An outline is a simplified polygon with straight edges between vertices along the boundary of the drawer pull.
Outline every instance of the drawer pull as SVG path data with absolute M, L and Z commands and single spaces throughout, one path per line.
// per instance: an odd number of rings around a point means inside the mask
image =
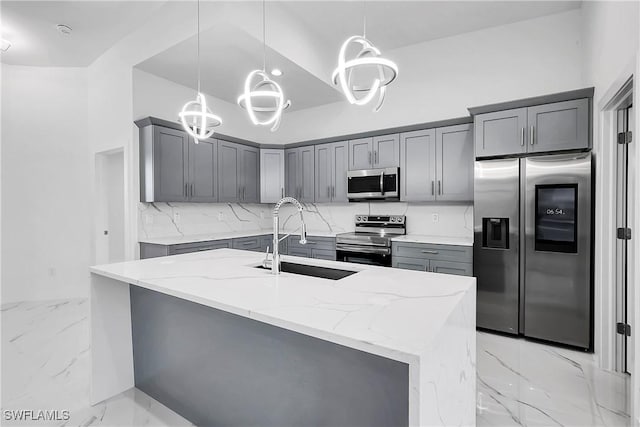
M 428 250 L 423 250 L 420 252 L 427 254 L 436 254 L 440 253 L 438 251 Z

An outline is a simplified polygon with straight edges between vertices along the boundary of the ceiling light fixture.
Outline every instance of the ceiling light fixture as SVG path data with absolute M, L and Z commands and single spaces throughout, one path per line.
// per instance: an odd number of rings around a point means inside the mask
M 11 42 L 5 39 L 1 39 L 0 46 L 0 51 L 5 52 L 12 46 Z
M 280 69 L 276 68 L 275 68 L 271 70 L 271 74 L 276 77 L 279 77 L 283 75 L 283 73 Z
M 377 94 L 378 100 L 374 108 L 374 112 L 378 112 L 382 106 L 386 92 L 386 87 L 398 76 L 398 66 L 392 61 L 381 57 L 381 53 L 366 37 L 366 2 L 364 2 L 364 16 L 363 35 L 349 37 L 341 47 L 338 58 L 338 65 L 332 75 L 333 85 L 340 86 L 349 103 L 362 106 L 369 103 Z M 352 83 L 353 74 L 358 68 L 365 69 L 372 66 L 376 67 L 377 75 L 369 85 L 359 86 Z M 362 47 L 353 59 L 346 60 L 347 51 L 352 44 L 358 44 Z M 360 92 L 365 95 L 357 96 Z
M 73 30 L 70 26 L 63 24 L 58 24 L 56 27 L 59 32 L 64 35 L 71 35 L 71 34 Z
M 200 74 L 200 1 L 197 1 L 197 96 L 195 101 L 191 101 L 185 104 L 179 114 L 180 120 L 186 132 L 194 138 L 197 144 L 199 140 L 208 138 L 212 136 L 214 132 L 214 128 L 222 125 L 222 119 L 218 116 L 214 114 L 208 109 L 205 96 L 201 93 L 200 88 L 201 79 Z
M 272 132 L 277 130 L 281 121 L 282 111 L 292 105 L 289 100 L 285 101 L 283 91 L 280 85 L 269 78 L 266 69 L 265 4 L 265 0 L 262 1 L 263 34 L 263 66 L 262 70 L 258 69 L 251 71 L 246 78 L 244 86 L 244 93 L 238 97 L 237 101 L 238 105 L 247 110 L 251 122 L 255 125 L 272 125 L 271 130 Z M 275 71 L 281 71 L 274 68 L 271 73 L 276 76 Z M 254 84 L 256 78 L 260 79 Z

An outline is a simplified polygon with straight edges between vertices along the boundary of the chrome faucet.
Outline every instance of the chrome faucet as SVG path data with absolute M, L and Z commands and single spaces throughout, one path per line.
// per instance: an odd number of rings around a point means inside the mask
M 301 228 L 300 226 L 301 233 L 300 244 L 307 244 L 306 235 L 306 225 L 302 216 L 303 207 L 299 201 L 291 197 L 285 197 L 276 203 L 273 212 L 273 252 L 271 261 L 268 258 L 269 252 L 269 248 L 267 247 L 266 255 L 263 264 L 265 268 L 271 268 L 273 274 L 280 274 L 280 265 L 279 242 L 288 237 L 291 233 L 288 234 L 281 238 L 279 238 L 279 209 L 283 204 L 290 203 L 296 206 L 300 214 Z

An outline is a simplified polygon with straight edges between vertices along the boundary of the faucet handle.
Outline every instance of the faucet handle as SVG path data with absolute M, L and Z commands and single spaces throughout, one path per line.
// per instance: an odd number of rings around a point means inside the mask
M 270 268 L 269 262 L 270 264 L 269 255 L 269 251 L 270 247 L 268 246 L 267 246 L 265 254 L 265 257 L 262 264 L 263 264 L 263 267 L 268 268 Z M 273 261 L 272 259 L 271 262 Z

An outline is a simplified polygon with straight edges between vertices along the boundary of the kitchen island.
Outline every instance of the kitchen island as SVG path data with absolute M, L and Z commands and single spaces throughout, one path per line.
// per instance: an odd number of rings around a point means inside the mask
M 281 261 L 356 272 L 338 281 L 284 272 L 277 276 L 260 267 L 264 254 L 222 248 L 217 250 L 91 267 L 92 402 L 97 403 L 135 386 L 198 425 L 363 426 L 475 425 L 475 278 L 411 271 L 284 256 Z

